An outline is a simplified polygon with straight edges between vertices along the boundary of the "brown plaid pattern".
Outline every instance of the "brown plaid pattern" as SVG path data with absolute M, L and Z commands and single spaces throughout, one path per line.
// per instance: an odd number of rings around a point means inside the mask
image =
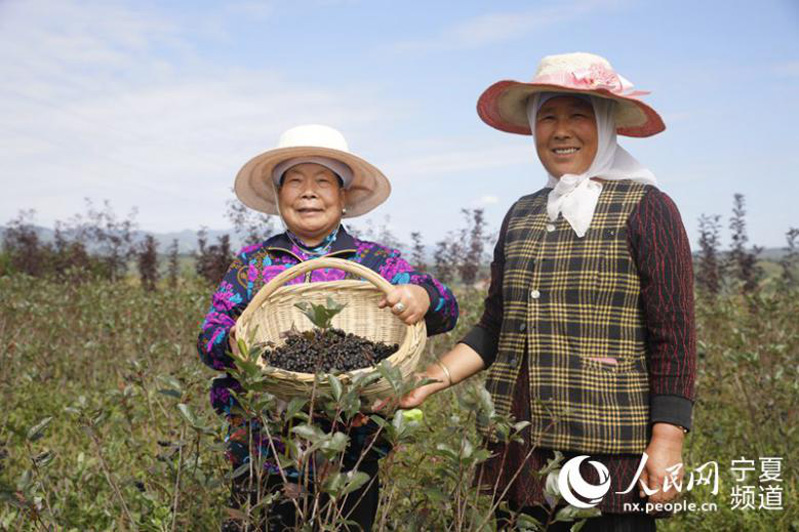
M 540 440 L 542 447 L 590 453 L 641 453 L 648 443 L 649 391 L 639 275 L 627 247 L 626 224 L 628 217 L 647 192 L 647 186 L 630 182 L 605 182 L 590 228 L 583 238 L 578 238 L 562 216 L 555 222 L 549 222 L 546 210 L 548 188 L 517 201 L 509 220 L 505 246 L 505 265 L 503 285 L 503 319 L 496 360 L 488 372 L 486 386 L 493 396 L 497 413 L 510 413 L 513 390 L 524 353 L 529 357 L 532 442 Z M 590 359 L 611 358 L 618 362 L 614 365 Z

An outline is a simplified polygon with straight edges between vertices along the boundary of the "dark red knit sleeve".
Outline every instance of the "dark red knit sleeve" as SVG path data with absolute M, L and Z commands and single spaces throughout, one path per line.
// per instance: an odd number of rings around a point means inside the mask
M 484 311 L 478 323 L 459 341 L 468 345 L 480 355 L 486 368 L 495 362 L 504 312 L 502 290 L 504 274 L 504 251 L 506 235 L 510 218 L 514 208 L 515 203 L 508 212 L 502 222 L 492 261 L 490 267 L 491 275 L 488 293 L 484 303 Z
M 696 354 L 696 336 L 694 319 L 693 270 L 689 241 L 677 207 L 666 194 L 652 186 L 628 219 L 628 241 L 633 259 L 637 265 L 640 275 L 648 354 L 650 393 L 650 419 L 652 423 L 662 421 L 690 428 L 692 404 L 695 396 Z

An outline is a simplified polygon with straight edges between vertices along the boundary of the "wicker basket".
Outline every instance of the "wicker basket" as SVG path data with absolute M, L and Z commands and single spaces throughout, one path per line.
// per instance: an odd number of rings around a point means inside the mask
M 273 342 L 276 346 L 285 343 L 280 334 L 294 327 L 298 331 L 313 329 L 313 324 L 294 304 L 302 301 L 323 305 L 329 296 L 339 303 L 346 303 L 346 307 L 332 319 L 332 326 L 374 341 L 399 344 L 399 350 L 387 359 L 394 366 L 399 368 L 405 378 L 415 370 L 426 341 L 426 328 L 423 320 L 414 325 L 406 325 L 387 308 L 378 308 L 378 301 L 395 287 L 375 272 L 355 262 L 333 258 L 319 258 L 300 263 L 276 276 L 257 293 L 236 322 L 237 336 L 250 343 Z M 314 375 L 268 367 L 275 384 L 269 391 L 282 398 L 310 395 L 315 379 Z M 283 286 L 287 282 L 312 271 L 331 267 L 367 279 L 295 284 Z M 390 384 L 383 378 L 364 388 L 362 396 L 368 402 L 387 397 L 391 390 Z M 374 368 L 363 368 L 339 375 L 342 380 L 348 381 L 358 374 L 374 371 Z M 326 381 L 316 387 L 328 387 Z

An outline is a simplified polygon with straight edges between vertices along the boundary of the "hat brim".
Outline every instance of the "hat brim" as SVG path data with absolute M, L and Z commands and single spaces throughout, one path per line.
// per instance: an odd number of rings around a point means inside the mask
M 505 132 L 527 135 L 532 134 L 527 116 L 527 101 L 531 95 L 542 92 L 558 92 L 593 95 L 619 102 L 616 116 L 617 134 L 632 137 L 648 137 L 664 131 L 665 125 L 659 114 L 647 104 L 636 98 L 617 95 L 606 89 L 580 90 L 569 87 L 551 84 L 529 83 L 507 80 L 503 80 L 492 85 L 482 93 L 478 101 L 477 112 L 481 119 L 490 126 Z
M 275 166 L 290 158 L 321 156 L 332 158 L 348 165 L 353 173 L 353 178 L 347 189 L 345 219 L 365 214 L 384 202 L 390 194 L 391 186 L 385 175 L 373 165 L 355 155 L 335 149 L 310 146 L 299 146 L 273 149 L 254 157 L 243 166 L 236 176 L 234 190 L 239 199 L 248 207 L 268 214 L 279 215 L 277 203 L 277 192 L 272 180 L 272 174 Z

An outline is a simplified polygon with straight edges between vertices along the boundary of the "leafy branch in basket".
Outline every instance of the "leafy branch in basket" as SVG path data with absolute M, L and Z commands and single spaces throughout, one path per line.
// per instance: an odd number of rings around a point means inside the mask
M 332 319 L 346 307 L 346 303 L 342 304 L 336 302 L 331 297 L 327 297 L 327 305 L 320 305 L 304 302 L 296 303 L 295 306 L 302 311 L 305 316 L 318 328 L 323 330 L 327 330 L 331 328 Z

